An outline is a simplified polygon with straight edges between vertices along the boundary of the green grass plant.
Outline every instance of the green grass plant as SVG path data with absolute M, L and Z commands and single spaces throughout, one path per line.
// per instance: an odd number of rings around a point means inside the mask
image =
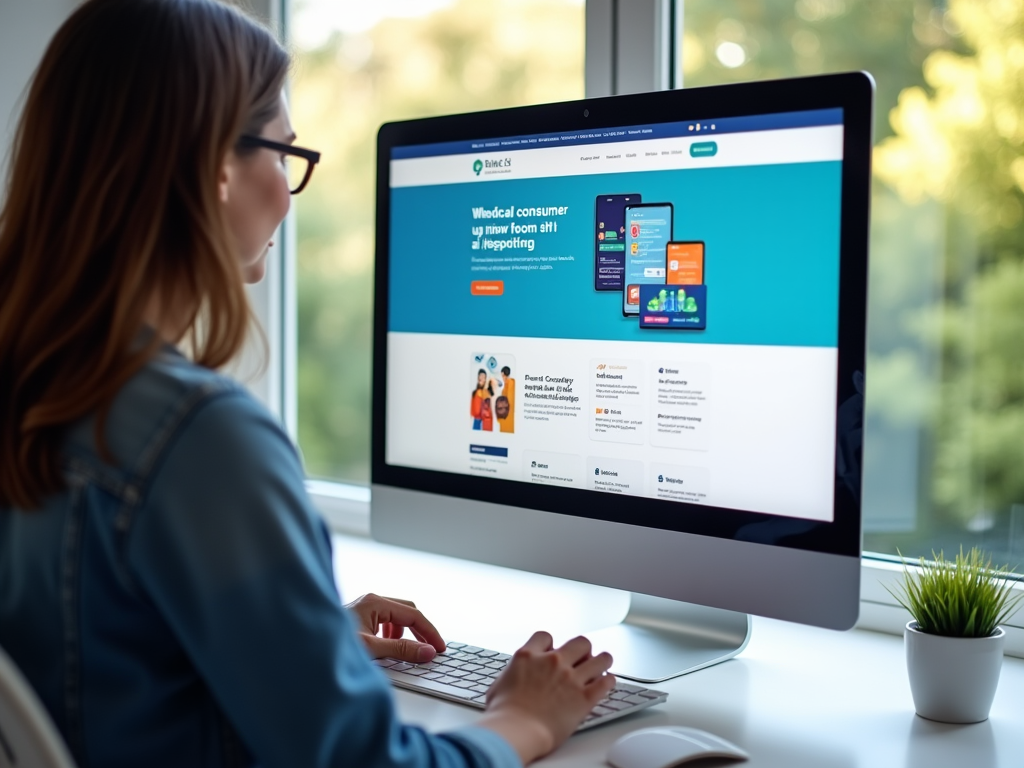
M 886 588 L 913 617 L 921 632 L 950 637 L 980 638 L 989 637 L 1013 613 L 1024 598 L 1024 593 L 1013 594 L 1013 570 L 1006 566 L 992 568 L 992 558 L 987 556 L 975 546 L 965 555 L 962 547 L 954 560 L 947 560 L 941 550 L 937 555 L 933 552 L 933 563 L 920 559 L 920 570 L 914 574 L 900 553 L 904 569 L 903 582 L 895 589 Z

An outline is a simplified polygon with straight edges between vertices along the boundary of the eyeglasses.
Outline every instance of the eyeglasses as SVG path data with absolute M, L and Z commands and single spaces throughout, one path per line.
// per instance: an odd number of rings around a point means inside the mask
M 285 154 L 284 161 L 287 174 L 290 193 L 294 195 L 300 193 L 308 183 L 315 167 L 322 156 L 319 152 L 250 135 L 242 135 L 239 139 L 238 146 L 246 148 L 265 148 Z

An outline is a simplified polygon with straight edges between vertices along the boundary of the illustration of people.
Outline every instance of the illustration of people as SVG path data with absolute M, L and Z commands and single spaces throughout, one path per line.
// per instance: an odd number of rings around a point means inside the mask
M 478 431 L 493 431 L 493 404 L 492 400 L 494 395 L 493 378 L 489 381 L 485 369 L 479 369 L 477 376 L 477 385 L 471 396 L 471 405 L 470 410 L 473 421 L 472 429 Z
M 501 368 L 502 385 L 501 394 L 495 401 L 495 413 L 497 417 L 499 430 L 503 433 L 514 433 L 515 401 L 515 380 L 511 377 L 511 368 L 507 365 Z

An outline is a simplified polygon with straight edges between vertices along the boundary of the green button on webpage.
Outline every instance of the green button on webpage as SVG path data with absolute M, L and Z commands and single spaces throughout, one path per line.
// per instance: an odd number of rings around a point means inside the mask
M 712 141 L 707 142 L 697 142 L 690 145 L 690 154 L 692 157 L 713 156 L 717 154 L 717 143 Z

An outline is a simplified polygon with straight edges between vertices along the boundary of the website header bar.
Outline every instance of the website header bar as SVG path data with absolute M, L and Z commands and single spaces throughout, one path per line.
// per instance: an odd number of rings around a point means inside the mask
M 715 136 L 723 134 L 835 125 L 843 125 L 843 109 L 832 109 L 779 113 L 762 115 L 674 122 L 579 131 L 568 131 L 487 139 L 437 143 L 394 147 L 391 156 L 392 160 L 450 155 L 597 144 L 697 136 Z
M 740 166 L 772 165 L 843 160 L 843 129 L 841 125 L 822 126 L 728 134 L 721 136 L 697 136 L 608 143 L 595 147 L 561 147 L 525 149 L 510 151 L 422 157 L 390 161 L 390 186 L 394 188 L 466 183 L 479 183 L 525 179 Z

